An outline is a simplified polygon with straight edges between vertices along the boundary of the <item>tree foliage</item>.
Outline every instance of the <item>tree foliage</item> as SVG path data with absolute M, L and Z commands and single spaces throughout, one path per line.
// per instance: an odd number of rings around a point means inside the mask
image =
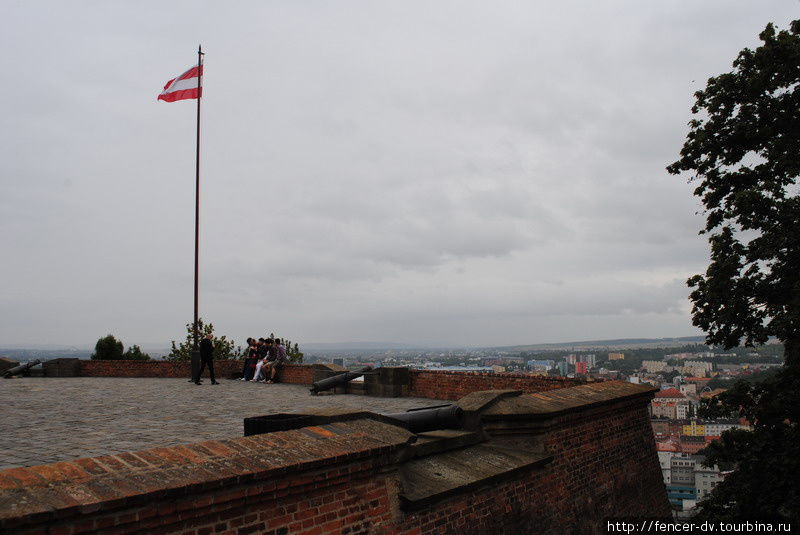
M 91 356 L 91 360 L 121 360 L 123 356 L 124 347 L 122 342 L 117 340 L 111 333 L 97 340 L 95 347 L 95 351 Z
M 756 50 L 743 49 L 734 62 L 732 71 L 709 79 L 705 89 L 697 92 L 689 134 L 677 161 L 667 168 L 672 174 L 691 172 L 707 218 L 702 234 L 707 234 L 712 253 L 706 274 L 690 277 L 693 324 L 707 332 L 707 342 L 727 347 L 763 345 L 772 335 L 784 343 L 785 368 L 759 383 L 737 382 L 729 391 L 703 404 L 702 417 L 744 416 L 753 424 L 753 431 L 736 430 L 724 432 L 720 440 L 708 446 L 706 464 L 733 469 L 700 505 L 698 519 L 720 521 L 741 521 L 759 519 L 800 521 L 800 435 L 798 429 L 800 402 L 800 208 L 797 182 L 800 164 L 800 21 L 793 21 L 789 30 L 777 32 L 770 23 L 760 35 L 762 43 Z
M 304 353 L 300 351 L 299 345 L 295 342 L 293 346 L 291 340 L 286 338 L 276 337 L 274 333 L 270 333 L 269 338 L 274 340 L 281 339 L 283 344 L 286 349 L 287 353 L 288 361 L 292 363 L 303 363 Z
M 150 356 L 142 351 L 138 345 L 133 345 L 123 352 L 124 347 L 122 341 L 116 339 L 111 333 L 97 340 L 95 351 L 91 356 L 91 360 L 150 360 Z
M 128 348 L 122 356 L 123 360 L 150 360 L 150 357 L 147 353 L 143 353 L 140 347 L 134 344 Z
M 730 521 L 743 521 L 757 519 L 777 520 L 795 523 L 800 522 L 800 463 L 800 429 L 797 424 L 800 420 L 800 373 L 796 367 L 786 367 L 761 382 L 752 383 L 737 381 L 732 388 L 709 401 L 705 401 L 701 409 L 701 416 L 709 418 L 730 417 L 745 417 L 753 426 L 753 431 L 737 430 L 726 431 L 719 440 L 710 444 L 704 451 L 707 466 L 717 465 L 724 470 L 733 469 L 699 506 L 697 520 Z
M 693 323 L 707 332 L 707 342 L 730 348 L 742 342 L 749 346 L 765 343 L 771 335 L 784 342 L 786 362 L 800 365 L 800 202 L 797 185 L 800 161 L 800 21 L 793 21 L 789 31 L 777 32 L 771 23 L 760 35 L 762 45 L 755 50 L 743 49 L 734 62 L 732 71 L 709 79 L 705 89 L 697 92 L 689 134 L 677 161 L 667 168 L 670 173 L 692 172 L 698 184 L 694 192 L 702 201 L 706 217 L 705 233 L 711 246 L 711 260 L 705 275 L 695 275 L 688 280 L 693 304 Z
M 214 327 L 212 323 L 204 323 L 200 317 L 198 320 L 198 335 L 200 339 L 208 334 L 212 334 L 214 347 L 213 357 L 215 360 L 240 359 L 244 354 L 241 346 L 236 346 L 234 340 L 229 340 L 224 336 L 214 336 Z M 171 351 L 164 360 L 177 361 L 191 360 L 191 353 L 194 346 L 193 332 L 194 334 L 193 322 L 186 323 L 186 339 L 177 346 L 174 340 L 171 343 Z

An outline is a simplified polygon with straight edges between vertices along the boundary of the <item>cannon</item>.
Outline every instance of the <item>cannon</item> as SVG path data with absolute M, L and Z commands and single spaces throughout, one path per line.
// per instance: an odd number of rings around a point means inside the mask
M 438 406 L 416 409 L 412 409 L 403 413 L 386 414 L 385 416 L 401 421 L 408 430 L 413 433 L 417 433 L 440 429 L 461 429 L 463 420 L 463 411 L 458 405 L 442 405 Z
M 17 366 L 9 369 L 4 372 L 4 378 L 11 378 L 12 376 L 21 374 L 27 371 L 34 366 L 41 364 L 41 360 L 37 359 L 36 360 L 23 364 Z
M 312 394 L 316 394 L 320 392 L 325 391 L 344 384 L 363 375 L 363 374 L 372 370 L 372 366 L 367 366 L 362 369 L 350 372 L 344 372 L 313 383 L 310 390 Z

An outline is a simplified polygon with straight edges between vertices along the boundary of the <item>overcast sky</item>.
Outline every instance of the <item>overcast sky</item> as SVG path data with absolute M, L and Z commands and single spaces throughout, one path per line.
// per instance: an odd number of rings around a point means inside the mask
M 192 320 L 196 101 L 157 102 L 163 84 L 195 63 L 198 43 L 206 53 L 202 106 L 200 315 L 236 341 L 273 332 L 301 342 L 390 341 L 429 345 L 503 345 L 628 337 L 670 337 L 702 334 L 691 325 L 686 278 L 705 269 L 708 248 L 697 232 L 704 221 L 686 179 L 666 174 L 665 166 L 676 159 L 686 134 L 693 94 L 710 77 L 729 70 L 739 49 L 758 46 L 757 35 L 770 20 L 783 29 L 799 13 L 796 1 L 417 2 L 363 1 L 202 2 L 0 1 L 2 109 L 0 129 L 0 346 L 27 344 L 91 345 L 108 332 L 129 344 L 165 346 Z

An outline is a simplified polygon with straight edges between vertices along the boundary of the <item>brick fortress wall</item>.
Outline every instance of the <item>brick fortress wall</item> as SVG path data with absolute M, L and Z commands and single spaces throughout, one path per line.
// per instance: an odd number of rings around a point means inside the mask
M 584 380 L 561 377 L 548 377 L 506 373 L 464 372 L 425 370 L 413 370 L 409 371 L 410 379 L 408 396 L 446 400 L 456 400 L 472 392 L 481 390 L 502 389 L 514 389 L 529 393 L 558 389 L 583 384 Z M 167 361 L 109 361 L 81 360 L 79 375 L 85 377 L 156 377 L 179 378 L 190 377 L 190 363 L 186 361 L 175 362 Z M 313 381 L 313 365 L 303 364 L 285 364 L 281 372 L 281 380 L 286 383 L 310 385 Z M 241 373 L 243 363 L 239 360 L 214 360 L 215 376 L 223 378 L 230 377 Z M 203 377 L 209 376 L 207 369 Z
M 603 532 L 606 517 L 669 517 L 669 509 L 646 408 L 655 391 L 646 387 L 616 382 L 601 382 L 531 394 L 480 392 L 471 396 L 513 396 L 484 403 L 481 424 L 488 435 L 518 442 L 519 452 L 534 445 L 541 450 L 541 462 L 524 464 L 498 478 L 460 487 L 409 508 L 401 498 L 416 486 L 403 485 L 405 467 L 416 461 L 412 450 L 415 437 L 404 429 L 355 413 L 351 417 L 294 430 L 0 471 L 0 531 L 7 533 L 134 533 L 237 534 L 258 533 L 314 535 L 335 534 L 530 533 Z M 459 454 L 464 448 L 441 455 Z
M 411 369 L 410 374 L 410 396 L 448 400 L 456 400 L 472 392 L 483 390 L 496 390 L 511 389 L 531 393 L 562 388 L 584 384 L 585 380 L 562 377 L 551 377 L 504 373 L 466 372 L 426 370 L 419 370 Z
M 141 377 L 188 378 L 191 373 L 191 363 L 187 361 L 128 361 L 106 360 L 81 360 L 79 375 L 83 377 Z M 285 364 L 281 372 L 281 380 L 286 383 L 299 384 L 312 384 L 312 370 L 310 365 L 294 364 Z M 242 374 L 243 360 L 214 360 L 215 375 L 220 379 Z M 203 372 L 203 377 L 208 377 L 208 369 Z

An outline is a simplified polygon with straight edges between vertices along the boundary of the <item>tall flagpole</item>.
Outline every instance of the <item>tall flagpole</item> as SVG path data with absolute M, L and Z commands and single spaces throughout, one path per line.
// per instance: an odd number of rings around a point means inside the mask
M 196 194 L 195 227 L 195 245 L 194 268 L 194 312 L 193 335 L 193 345 L 194 351 L 198 349 L 199 334 L 198 331 L 198 305 L 199 251 L 199 231 L 200 183 L 200 111 L 202 92 L 202 55 L 201 44 L 198 47 L 198 83 L 197 112 L 197 129 L 196 152 Z

